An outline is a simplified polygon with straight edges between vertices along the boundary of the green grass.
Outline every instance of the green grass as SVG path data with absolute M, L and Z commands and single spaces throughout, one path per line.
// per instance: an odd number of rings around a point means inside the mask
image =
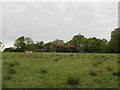
M 2 59 L 3 61 L 3 88 L 118 88 L 118 78 L 119 74 L 118 69 L 118 55 L 116 54 L 109 54 L 89 53 L 3 53 Z

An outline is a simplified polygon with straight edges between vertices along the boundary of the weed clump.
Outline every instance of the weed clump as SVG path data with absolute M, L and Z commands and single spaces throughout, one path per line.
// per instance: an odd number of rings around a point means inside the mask
M 11 75 L 9 74 L 7 74 L 3 76 L 4 80 L 8 80 L 12 79 Z
M 97 76 L 97 72 L 93 71 L 91 71 L 88 73 L 92 76 Z
M 6 59 L 8 57 L 4 56 L 3 59 Z
M 72 54 L 69 56 L 74 56 Z
M 6 63 L 3 63 L 7 65 L 7 69 L 6 73 L 8 74 L 4 75 L 4 80 L 10 80 L 11 79 L 13 74 L 16 74 L 16 70 L 14 68 L 15 66 L 21 64 L 19 62 L 15 62 L 11 61 L 13 62 L 4 62 Z
M 97 67 L 99 65 L 95 63 L 91 64 L 95 67 Z
M 8 73 L 11 74 L 15 74 L 16 73 L 15 69 L 11 68 L 8 68 Z
M 113 72 L 113 76 L 120 76 L 120 71 L 115 71 L 117 72 Z
M 67 80 L 67 84 L 71 86 L 78 85 L 79 85 L 80 81 L 79 77 L 77 76 L 69 76 Z
M 4 64 L 8 65 L 9 67 L 13 67 L 17 65 L 21 65 L 20 64 L 19 62 L 5 62 Z
M 110 73 L 113 69 L 113 67 L 108 66 L 107 69 L 107 71 L 110 71 Z
M 48 71 L 44 69 L 41 69 L 41 73 L 47 73 Z
M 120 63 L 120 60 L 118 60 L 118 63 Z
M 59 59 L 55 59 L 54 61 L 59 61 Z

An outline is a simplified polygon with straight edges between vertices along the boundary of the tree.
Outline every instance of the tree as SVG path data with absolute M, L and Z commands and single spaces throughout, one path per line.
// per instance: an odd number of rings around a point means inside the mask
M 91 52 L 89 53 L 96 52 L 103 52 L 104 47 L 106 46 L 107 40 L 103 38 L 104 39 L 99 39 L 95 37 L 91 38 L 88 38 L 85 43 L 83 47 L 83 51 L 86 52 Z
M 35 45 L 32 39 L 28 37 L 26 38 L 25 39 L 26 45 L 25 49 L 28 50 L 34 50 L 35 49 Z
M 25 37 L 26 44 L 30 44 L 29 45 L 34 43 L 32 39 L 28 37 L 26 39 Z
M 67 44 L 69 45 L 73 45 L 77 47 L 76 50 L 78 52 L 83 52 L 83 48 L 85 44 L 86 40 L 87 39 L 83 36 L 85 35 L 78 34 L 80 35 L 76 35 L 71 39 L 73 40 L 68 41 Z
M 15 40 L 14 46 L 16 46 L 20 52 L 23 52 L 25 50 L 26 46 L 25 37 L 23 36 L 21 37 L 19 37 L 19 38 Z
M 42 49 L 43 47 L 44 42 L 42 41 L 39 42 L 38 40 L 36 44 L 35 43 L 36 49 Z
M 71 48 L 69 47 L 61 46 L 63 47 L 56 47 L 56 52 L 72 52 Z
M 40 41 L 39 44 L 40 45 L 42 46 L 44 43 L 44 41 Z
M 51 50 L 51 48 L 52 42 L 47 42 L 49 43 L 45 43 L 43 46 L 43 49 L 48 49 L 46 50 L 50 52 Z
M 63 40 L 55 39 L 56 40 L 52 41 L 52 44 L 58 44 L 63 45 L 64 43 L 64 41 Z
M 6 48 L 5 47 L 4 52 L 15 52 L 17 50 L 11 47 L 10 48 Z
M 111 39 L 109 43 L 108 42 L 108 46 L 112 49 L 110 50 L 115 53 L 120 53 L 120 27 L 118 28 L 117 28 L 113 31 L 111 33 Z
M 99 52 L 108 52 L 107 45 L 108 41 L 107 40 L 103 38 L 103 39 L 100 40 L 100 44 L 98 48 L 99 48 Z

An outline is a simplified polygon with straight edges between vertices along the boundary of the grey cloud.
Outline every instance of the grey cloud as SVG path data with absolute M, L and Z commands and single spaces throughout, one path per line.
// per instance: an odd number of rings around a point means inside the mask
M 82 2 L 84 3 L 78 2 L 42 2 L 40 3 L 4 3 L 3 8 L 2 6 L 3 12 L 3 40 L 6 44 L 9 41 L 14 42 L 14 40 L 18 37 L 23 35 L 31 37 L 35 41 L 43 40 L 44 41 L 50 41 L 56 39 L 56 38 L 65 40 L 66 41 L 70 40 L 73 35 L 80 33 L 88 37 L 92 37 L 94 36 L 100 38 L 105 38 L 109 40 L 110 38 L 110 34 L 112 30 L 117 27 L 117 3 L 111 2 L 112 3 L 106 2 L 99 3 L 91 2 Z

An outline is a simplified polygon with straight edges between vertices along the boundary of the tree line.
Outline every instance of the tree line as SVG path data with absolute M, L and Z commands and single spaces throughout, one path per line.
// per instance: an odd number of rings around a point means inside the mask
M 111 32 L 111 37 L 110 41 L 107 41 L 107 40 L 103 38 L 104 39 L 100 39 L 95 37 L 90 38 L 86 38 L 85 36 L 80 34 L 73 36 L 73 38 L 69 41 L 65 42 L 62 40 L 57 39 L 53 41 L 47 42 L 49 43 L 44 43 L 44 41 L 39 41 L 35 43 L 30 37 L 28 37 L 22 36 L 16 39 L 14 45 L 15 48 L 12 47 L 8 48 L 5 49 L 4 52 L 24 52 L 26 50 L 32 50 L 41 49 L 45 49 L 49 52 L 69 52 L 82 53 L 80 52 L 85 53 L 120 53 L 120 47 L 119 49 L 120 43 L 120 28 L 115 28 L 117 29 L 113 29 L 115 30 Z M 60 47 L 52 47 L 52 45 L 72 45 L 76 47 L 73 48 L 64 46 Z

